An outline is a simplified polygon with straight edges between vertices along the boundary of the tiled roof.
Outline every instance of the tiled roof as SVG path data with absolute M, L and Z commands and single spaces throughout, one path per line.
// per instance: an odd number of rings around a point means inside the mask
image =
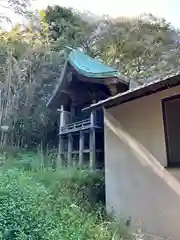
M 94 104 L 92 104 L 88 107 L 83 110 L 85 110 L 90 108 L 94 109 L 93 108 L 103 107 L 103 106 L 108 108 L 109 107 L 124 103 L 144 96 L 147 95 L 154 93 L 158 91 L 164 90 L 170 87 L 172 87 L 180 84 L 180 71 L 176 71 L 178 72 L 165 76 L 167 77 L 162 77 L 155 80 L 151 82 L 146 83 L 137 87 L 130 89 L 129 90 L 122 93 L 117 93 L 119 94 L 110 97 L 104 100 L 98 102 Z

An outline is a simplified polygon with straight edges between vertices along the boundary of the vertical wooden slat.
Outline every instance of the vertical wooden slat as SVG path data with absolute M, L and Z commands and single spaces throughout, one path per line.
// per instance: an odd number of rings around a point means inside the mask
M 72 165 L 72 136 L 70 133 L 68 136 L 68 167 L 71 167 Z
M 84 154 L 84 135 L 83 131 L 80 131 L 79 146 L 79 167 L 82 167 L 83 163 L 83 162 L 84 158 L 83 160 Z

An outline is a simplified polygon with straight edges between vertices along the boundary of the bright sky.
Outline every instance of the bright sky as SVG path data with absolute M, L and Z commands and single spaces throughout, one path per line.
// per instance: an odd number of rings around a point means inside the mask
M 55 4 L 67 7 L 72 7 L 78 10 L 83 11 L 89 11 L 97 15 L 107 14 L 113 17 L 117 17 L 121 16 L 132 17 L 139 15 L 143 13 L 151 13 L 156 16 L 163 17 L 170 22 L 176 27 L 180 28 L 180 18 L 179 14 L 180 4 L 180 0 L 111 0 L 107 1 L 101 0 L 87 0 L 89 1 L 80 0 L 33 0 L 33 8 L 40 9 L 44 8 L 48 5 L 53 5 Z M 17 22 L 17 17 L 13 17 L 14 22 Z
M 50 5 L 57 4 L 62 6 L 71 7 L 82 11 L 87 10 L 97 15 L 107 14 L 113 17 L 124 16 L 135 16 L 139 15 L 143 13 L 151 13 L 157 16 L 166 18 L 169 21 L 175 26 L 180 28 L 180 18 L 179 14 L 180 4 L 180 0 L 111 0 L 107 1 L 99 0 L 89 0 L 87 1 L 81 0 L 35 0 L 33 7 L 36 8 L 41 8 L 46 7 L 49 3 Z

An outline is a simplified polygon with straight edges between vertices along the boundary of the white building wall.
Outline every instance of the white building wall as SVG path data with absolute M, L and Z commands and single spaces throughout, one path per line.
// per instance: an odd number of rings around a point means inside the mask
M 132 223 L 134 227 L 140 221 L 142 224 L 144 231 L 162 236 L 169 237 L 176 240 L 180 240 L 180 230 L 179 226 L 180 218 L 180 184 L 177 179 L 180 179 L 180 173 L 178 169 L 172 172 L 177 180 L 162 167 L 167 165 L 166 152 L 163 124 L 161 105 L 161 99 L 180 93 L 180 87 L 175 87 L 170 89 L 151 95 L 123 104 L 108 110 L 105 114 L 105 157 L 106 179 L 106 199 L 108 212 L 113 212 L 117 215 L 125 219 L 132 216 Z

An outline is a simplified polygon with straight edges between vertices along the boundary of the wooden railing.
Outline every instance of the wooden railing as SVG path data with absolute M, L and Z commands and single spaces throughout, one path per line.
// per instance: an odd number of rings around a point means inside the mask
M 92 127 L 90 118 L 86 118 L 88 119 L 85 119 L 81 121 L 75 122 L 62 127 L 61 126 L 61 130 L 60 134 L 62 134 L 74 132 L 82 130 L 89 129 L 91 127 Z M 94 127 L 100 127 L 100 124 L 98 124 L 98 121 Z
M 63 133 L 74 132 L 78 130 L 83 130 L 88 128 L 92 125 L 91 124 L 89 117 L 88 119 L 84 119 L 84 120 L 72 123 L 62 127 L 61 130 L 61 134 Z

